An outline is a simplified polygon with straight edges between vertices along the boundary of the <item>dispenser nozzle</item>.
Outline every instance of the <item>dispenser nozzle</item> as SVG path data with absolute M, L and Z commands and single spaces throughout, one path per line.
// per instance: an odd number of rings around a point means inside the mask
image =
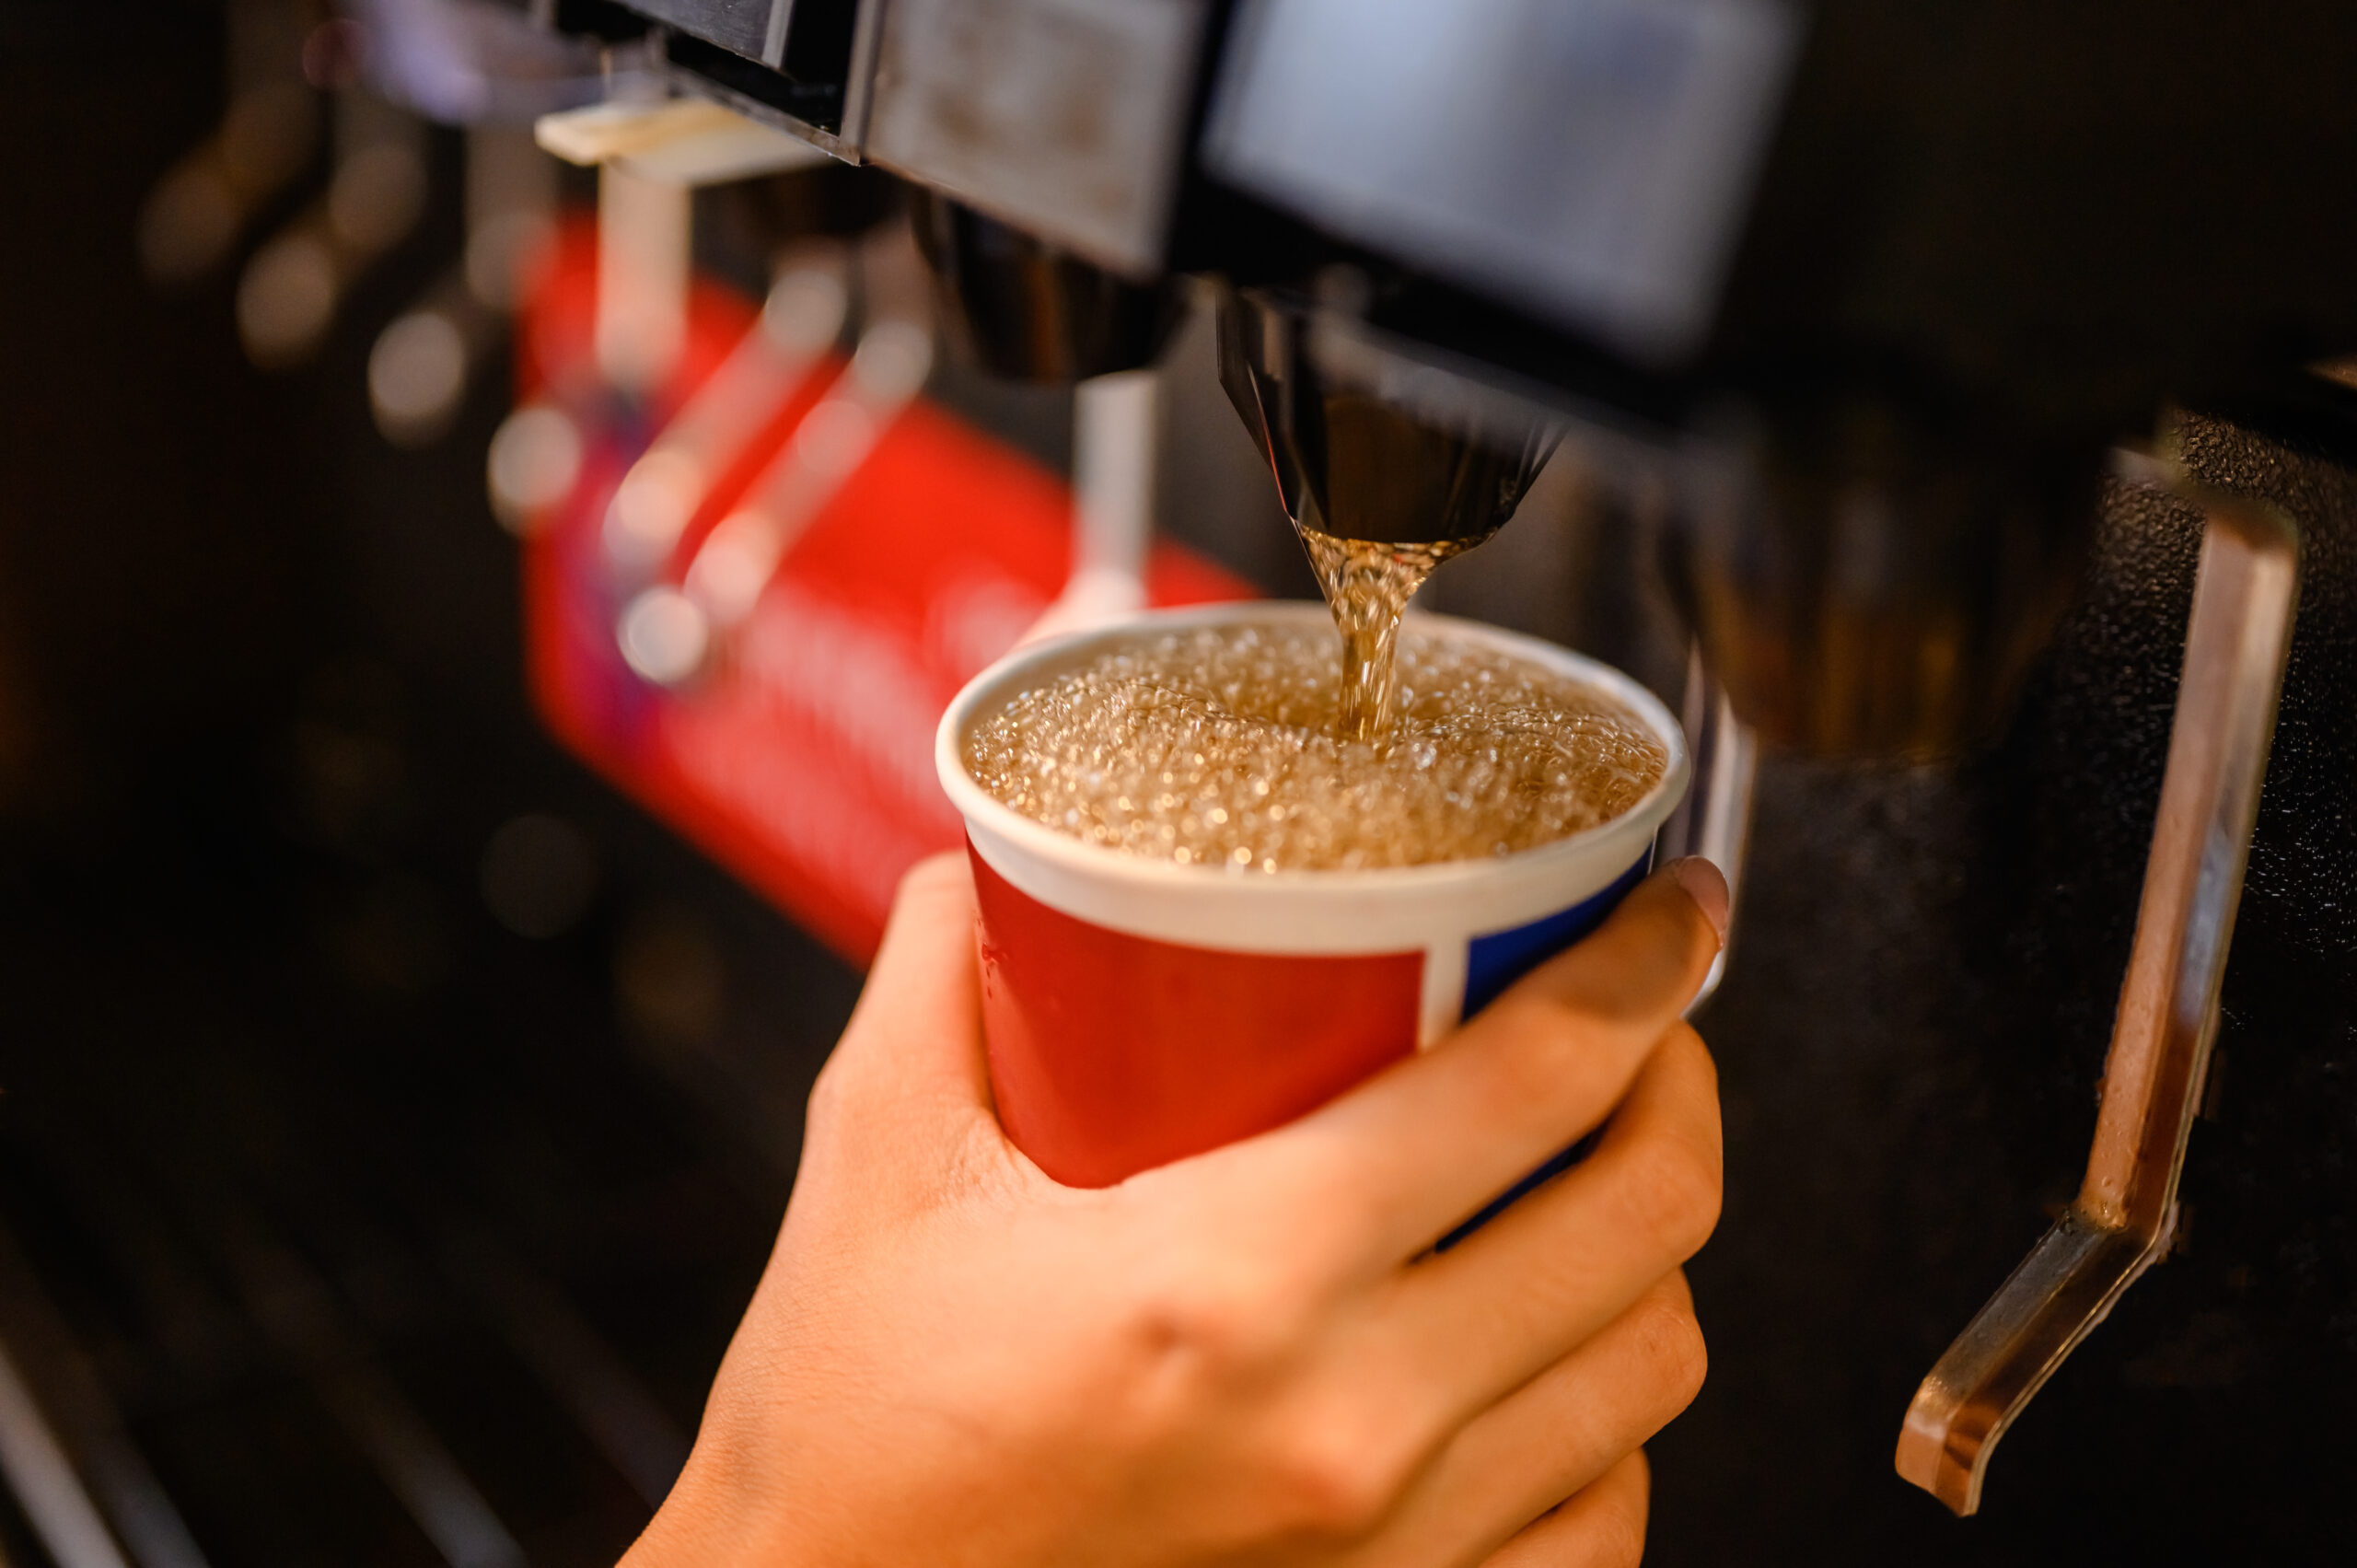
M 1450 414 L 1434 402 L 1401 398 L 1366 369 L 1371 345 L 1360 340 L 1340 354 L 1333 323 L 1321 319 L 1324 308 L 1260 292 L 1223 290 L 1219 312 L 1219 356 L 1222 385 L 1272 467 L 1287 514 L 1299 528 L 1341 539 L 1389 543 L 1478 543 L 1510 517 L 1561 436 L 1559 423 L 1537 408 L 1481 419 Z M 1429 389 L 1454 379 L 1447 371 L 1419 365 L 1404 375 Z

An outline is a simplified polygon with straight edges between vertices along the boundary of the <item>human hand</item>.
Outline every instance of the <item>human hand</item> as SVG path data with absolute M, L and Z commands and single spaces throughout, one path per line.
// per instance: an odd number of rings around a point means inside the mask
M 1600 931 L 1524 980 L 1447 1040 L 1284 1128 L 1091 1191 L 1056 1186 L 1007 1142 L 993 1114 L 981 1034 L 970 877 L 961 859 L 943 856 L 911 874 L 859 1008 L 813 1093 L 801 1167 L 775 1252 L 718 1376 L 687 1471 L 623 1568 L 772 1563 L 782 1568 L 1179 1568 L 1210 1563 L 1329 1568 L 1633 1564 L 1642 1551 L 1648 1491 L 1641 1445 L 1692 1399 L 1705 1356 L 1679 1266 L 1709 1236 L 1720 1204 L 1720 1133 L 1713 1064 L 1680 1016 L 1718 948 L 1726 890 L 1707 865 L 1685 862 L 1638 887 Z M 1590 1156 L 1443 1255 L 1430 1245 L 1516 1179 L 1601 1123 L 1606 1131 Z

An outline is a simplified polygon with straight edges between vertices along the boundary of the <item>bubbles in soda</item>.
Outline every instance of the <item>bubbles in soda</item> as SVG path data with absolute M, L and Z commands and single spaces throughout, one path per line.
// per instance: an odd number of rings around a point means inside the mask
M 1156 859 L 1248 872 L 1395 867 L 1515 854 L 1598 826 L 1637 805 L 1663 777 L 1668 757 L 1645 723 L 1600 689 L 1410 621 L 1398 637 L 1398 719 L 1386 743 L 1350 739 L 1336 728 L 1344 679 L 1336 637 L 1325 627 L 1225 626 L 1152 634 L 1108 648 L 1093 665 L 1047 679 L 970 728 L 963 750 L 968 772 L 992 795 L 1024 816 L 1091 842 Z

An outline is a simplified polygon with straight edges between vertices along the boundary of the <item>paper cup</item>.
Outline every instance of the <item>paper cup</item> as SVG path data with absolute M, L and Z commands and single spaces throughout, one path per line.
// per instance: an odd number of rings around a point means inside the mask
M 1650 866 L 1655 832 L 1686 792 L 1690 766 L 1680 727 L 1651 692 L 1620 671 L 1538 639 L 1454 618 L 1417 615 L 1415 622 L 1573 678 L 1606 691 L 1655 732 L 1669 756 L 1662 780 L 1633 809 L 1591 830 L 1512 855 L 1395 869 L 1262 872 L 1161 862 L 1085 842 L 1019 815 L 983 790 L 965 770 L 962 745 L 970 728 L 1030 688 L 1094 661 L 1104 648 L 1165 632 L 1237 624 L 1331 628 L 1322 604 L 1248 602 L 1170 610 L 1022 647 L 974 679 L 949 706 L 936 735 L 936 763 L 943 786 L 965 820 L 979 899 L 984 1023 L 999 1116 L 1013 1141 L 1060 1183 L 1091 1188 L 1281 1125 L 1447 1032 L 1529 969 L 1592 930 Z

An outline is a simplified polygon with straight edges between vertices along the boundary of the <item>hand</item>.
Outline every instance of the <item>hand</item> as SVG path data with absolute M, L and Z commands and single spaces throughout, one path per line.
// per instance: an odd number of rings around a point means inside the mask
M 1640 1445 L 1691 1400 L 1706 1361 L 1679 1265 L 1706 1240 L 1719 1211 L 1720 1133 L 1713 1062 L 1679 1016 L 1717 951 L 1724 884 L 1700 861 L 1653 877 L 1592 936 L 1528 977 L 1446 1042 L 1278 1131 L 1092 1191 L 1056 1186 L 1007 1142 L 993 1115 L 981 1030 L 971 883 L 962 861 L 944 856 L 910 875 L 859 1009 L 814 1090 L 801 1168 L 775 1253 L 721 1370 L 688 1469 L 624 1568 L 773 1563 L 778 1568 L 1170 1568 L 1210 1563 L 1367 1568 L 1633 1564 L 1642 1550 L 1648 1489 Z M 1427 1251 L 1435 1237 L 1609 1116 L 1594 1154 L 1445 1254 Z

